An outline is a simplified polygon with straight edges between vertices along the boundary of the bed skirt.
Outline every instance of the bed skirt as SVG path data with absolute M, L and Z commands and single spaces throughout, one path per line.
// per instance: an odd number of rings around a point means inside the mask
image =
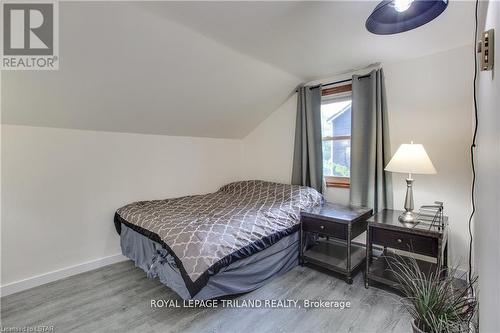
M 157 278 L 165 285 L 173 290 L 183 299 L 208 299 L 249 292 L 263 286 L 275 277 L 287 272 L 298 265 L 299 243 L 299 233 L 295 232 L 283 238 L 276 243 L 263 250 L 252 255 L 234 262 L 223 268 L 216 274 L 209 277 L 208 282 L 199 292 L 191 296 L 177 267 L 174 259 L 162 245 L 135 231 L 122 223 L 120 236 L 122 253 L 133 261 L 136 266 L 144 270 L 149 278 Z

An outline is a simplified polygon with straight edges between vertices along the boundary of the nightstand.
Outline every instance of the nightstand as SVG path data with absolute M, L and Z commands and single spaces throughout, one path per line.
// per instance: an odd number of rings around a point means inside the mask
M 370 281 L 373 281 L 398 289 L 398 281 L 390 269 L 390 261 L 395 260 L 397 251 L 397 257 L 401 260 L 408 260 L 410 252 L 421 256 L 415 259 L 419 267 L 426 275 L 439 269 L 447 269 L 447 263 L 448 250 L 447 241 L 447 231 L 448 217 L 443 218 L 443 226 L 431 225 L 428 223 L 421 222 L 411 225 L 406 225 L 398 221 L 398 216 L 403 212 L 385 209 L 368 219 L 366 249 L 366 256 L 365 287 L 368 288 Z M 380 255 L 374 257 L 373 252 L 374 245 L 382 251 Z
M 311 208 L 305 211 L 301 212 L 300 247 L 300 264 L 311 263 L 341 274 L 345 275 L 347 283 L 352 283 L 352 276 L 354 271 L 361 266 L 366 256 L 364 244 L 353 243 L 352 240 L 361 234 L 366 231 L 367 220 L 372 214 L 372 210 L 368 208 L 330 203 L 325 203 L 324 205 Z

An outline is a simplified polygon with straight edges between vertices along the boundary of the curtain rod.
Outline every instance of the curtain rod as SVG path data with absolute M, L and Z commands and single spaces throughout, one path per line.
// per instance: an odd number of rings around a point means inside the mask
M 342 83 L 352 81 L 351 77 L 350 79 L 348 79 L 332 82 L 324 84 L 320 84 L 309 87 L 309 89 L 313 89 L 317 88 L 321 86 L 325 86 Z M 370 77 L 370 74 L 365 74 L 367 75 L 358 76 L 358 80 L 363 78 Z

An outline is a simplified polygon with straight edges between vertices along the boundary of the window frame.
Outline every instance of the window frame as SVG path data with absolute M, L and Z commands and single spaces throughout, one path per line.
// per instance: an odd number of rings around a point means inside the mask
M 322 89 L 321 93 L 322 99 L 322 105 L 335 100 L 344 100 L 348 97 L 352 101 L 352 82 L 342 84 L 331 87 Z M 350 188 L 350 177 L 330 176 L 323 176 L 327 187 L 346 188 Z M 348 136 L 344 135 L 340 136 L 335 136 L 322 137 L 322 143 L 325 141 L 346 140 L 347 139 L 351 140 L 352 134 Z

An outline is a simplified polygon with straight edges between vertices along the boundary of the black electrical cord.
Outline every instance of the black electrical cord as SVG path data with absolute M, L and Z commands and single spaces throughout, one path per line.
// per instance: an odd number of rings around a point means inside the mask
M 474 154 L 476 147 L 476 141 L 478 129 L 478 112 L 476 92 L 477 78 L 477 54 L 476 49 L 477 45 L 478 25 L 478 6 L 479 0 L 476 0 L 475 5 L 475 19 L 474 42 L 473 49 L 474 47 L 474 68 L 473 91 L 474 115 L 474 129 L 473 134 L 472 143 L 470 147 L 470 152 L 472 175 L 471 196 L 471 200 L 472 210 L 469 219 L 468 224 L 470 240 L 469 245 L 469 255 L 468 262 L 469 266 L 468 275 L 469 283 L 471 284 L 472 292 L 474 292 L 472 284 L 472 258 L 473 244 L 472 221 L 476 210 L 475 195 L 476 173 L 475 164 L 474 160 L 475 156 Z

